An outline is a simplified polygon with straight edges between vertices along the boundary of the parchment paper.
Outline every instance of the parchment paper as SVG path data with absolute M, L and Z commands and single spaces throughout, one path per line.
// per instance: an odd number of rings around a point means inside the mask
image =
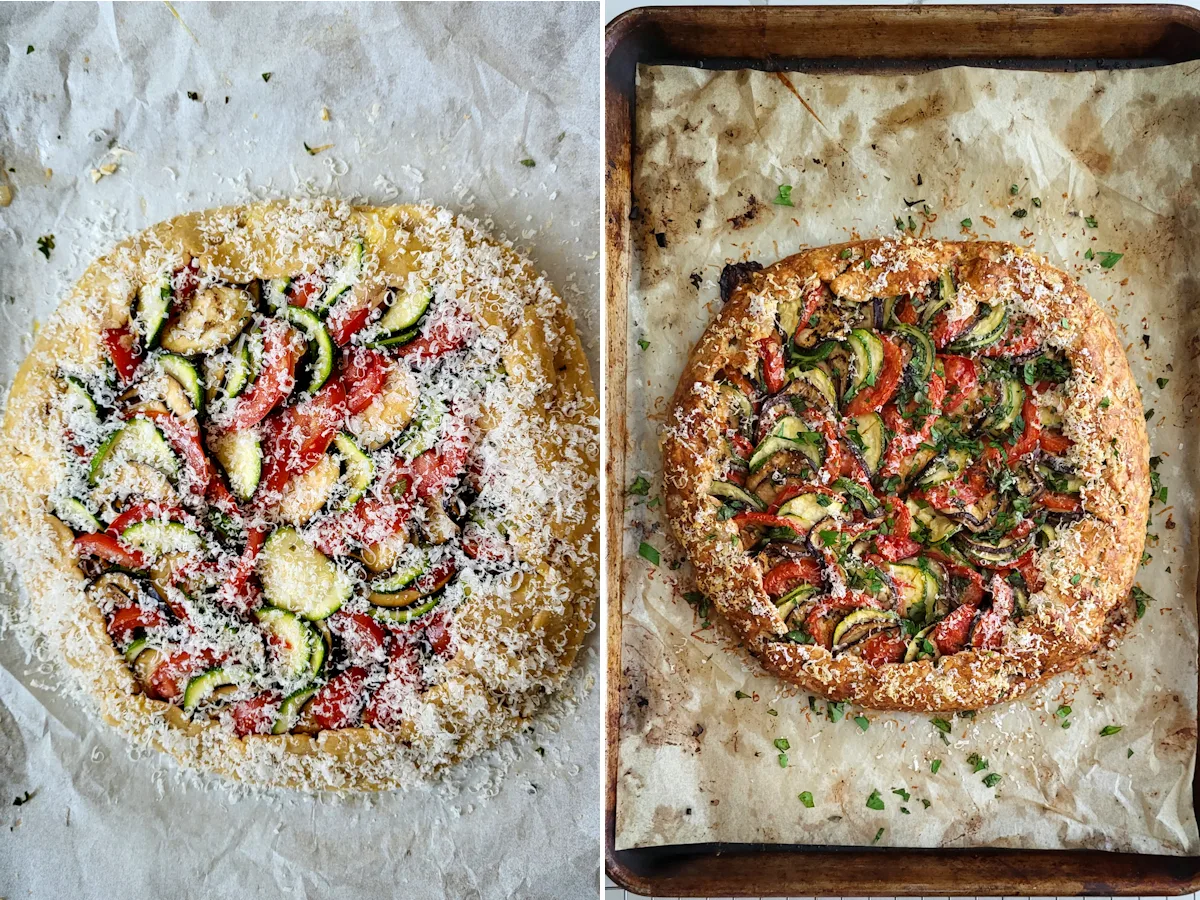
M 618 848 L 708 841 L 917 846 L 1081 847 L 1188 855 L 1200 850 L 1191 800 L 1196 737 L 1196 437 L 1200 307 L 1200 65 L 1171 68 L 1057 75 L 956 67 L 917 76 L 808 75 L 654 67 L 639 71 L 634 191 L 638 214 L 630 298 L 627 485 L 641 473 L 652 480 L 648 496 L 626 496 L 622 709 L 617 832 Z M 897 232 L 896 218 L 919 235 L 1004 239 L 1033 247 L 1075 276 L 1118 322 L 1151 419 L 1151 443 L 1169 500 L 1152 508 L 1152 560 L 1139 574 L 1139 584 L 1156 599 L 1082 673 L 1055 679 L 1027 699 L 951 720 L 946 735 L 924 714 L 837 712 L 766 675 L 717 622 L 705 630 L 698 604 L 684 601 L 692 579 L 660 516 L 661 463 L 656 436 L 687 354 L 719 306 L 716 281 L 725 262 L 748 258 L 768 264 L 801 248 Z M 657 568 L 637 555 L 643 539 L 663 551 Z M 780 184 L 791 184 L 794 207 L 772 204 Z M 1110 268 L 1101 267 L 1102 251 L 1125 254 Z
M 177 4 L 178 20 L 166 4 L 0 4 L 0 156 L 12 203 L 0 212 L 0 378 L 6 385 L 24 354 L 32 322 L 48 314 L 85 265 L 123 235 L 184 211 L 282 194 L 324 194 L 372 202 L 428 200 L 481 218 L 522 245 L 572 305 L 596 365 L 599 198 L 599 4 Z M 127 744 L 66 695 L 50 664 L 25 662 L 29 635 L 20 622 L 0 643 L 0 896 L 42 898 L 175 897 L 467 898 L 594 897 L 599 889 L 599 716 L 595 633 L 568 701 L 538 717 L 532 732 L 458 772 L 445 784 L 372 798 L 314 798 L 292 793 L 246 795 L 207 778 L 183 777 L 164 755 L 131 758 Z M 38 237 L 54 235 L 48 260 L 37 249 Z M 115 163 L 120 167 L 96 182 L 88 172 Z M 19 808 L 10 804 L 27 790 L 33 797 Z

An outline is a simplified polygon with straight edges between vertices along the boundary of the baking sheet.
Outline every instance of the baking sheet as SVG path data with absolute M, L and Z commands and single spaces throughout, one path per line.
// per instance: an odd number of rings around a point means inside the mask
M 123 235 L 184 211 L 280 195 L 328 195 L 370 202 L 431 201 L 477 217 L 527 250 L 574 309 L 594 368 L 597 357 L 600 194 L 599 103 L 598 66 L 599 4 L 175 4 L 101 4 L 0 4 L 0 200 L 11 189 L 11 204 L 0 209 L 0 378 L 6 386 L 25 352 L 32 323 L 48 314 L 85 265 Z M 66 696 L 51 665 L 27 657 L 29 635 L 19 622 L 0 643 L 0 897 L 107 898 L 136 893 L 152 897 L 446 897 L 593 897 L 599 889 L 599 705 L 595 632 L 567 699 L 536 719 L 532 731 L 459 770 L 447 783 L 374 797 L 312 798 L 289 792 L 249 795 L 207 778 L 180 775 L 173 762 L 156 753 L 138 754 Z M 55 237 L 48 259 L 37 248 L 44 235 Z M 10 613 L 16 590 L 10 583 L 2 598 Z
M 615 845 L 617 849 L 713 841 L 928 847 L 1091 848 L 1161 854 L 1194 854 L 1200 849 L 1191 798 L 1196 738 L 1196 431 L 1200 313 L 1200 133 L 1200 64 L 1164 68 L 1056 74 L 954 67 L 920 75 L 812 75 L 641 66 L 638 73 L 634 175 L 635 220 L 629 304 L 626 485 L 647 476 L 649 493 L 625 497 L 621 715 Z M 1152 508 L 1150 560 L 1138 582 L 1154 598 L 1143 617 L 1078 673 L 1054 679 L 1025 699 L 948 721 L 947 734 L 927 715 L 836 710 L 763 673 L 715 616 L 707 628 L 688 567 L 662 521 L 658 432 L 688 352 L 719 307 L 717 280 L 725 262 L 751 258 L 767 264 L 805 247 L 899 232 L 949 239 L 1003 239 L 1034 248 L 1076 277 L 1118 322 L 1151 419 L 1151 444 L 1169 500 Z M 658 567 L 638 555 L 642 540 L 662 551 Z M 774 204 L 779 185 L 791 185 L 792 207 Z M 1124 255 L 1107 269 L 1105 251 Z

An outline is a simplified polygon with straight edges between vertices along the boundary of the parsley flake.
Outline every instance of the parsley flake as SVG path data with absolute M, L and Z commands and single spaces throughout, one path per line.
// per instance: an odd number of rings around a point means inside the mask
M 650 346 L 650 342 L 645 339 L 638 339 L 637 343 L 643 351 L 647 350 Z
M 882 837 L 884 833 L 885 829 L 882 827 L 880 827 L 877 832 L 872 842 L 874 844 L 878 843 Z
M 536 161 L 531 158 L 521 159 L 520 162 L 521 165 L 528 168 L 532 168 L 536 166 Z
M 1123 258 L 1123 254 L 1110 251 L 1102 251 L 1099 255 L 1102 268 L 1107 269 L 1113 268 L 1119 260 Z
M 936 775 L 940 769 L 942 764 L 942 759 L 936 759 L 931 762 L 930 766 L 931 774 Z
M 773 744 L 778 751 L 786 751 L 790 749 L 790 744 L 787 738 L 778 738 L 774 740 Z
M 885 809 L 885 804 L 878 790 L 874 790 L 867 799 L 866 806 L 871 809 L 878 811 L 881 811 Z
M 647 542 L 643 541 L 639 546 L 638 552 L 640 556 L 655 566 L 659 566 L 661 559 L 659 551 L 653 546 Z
M 972 766 L 975 773 L 986 770 L 989 766 L 988 762 L 977 753 L 972 753 L 968 758 L 968 764 Z
M 892 793 L 902 798 L 906 802 L 911 799 L 911 794 L 905 789 L 902 787 L 900 788 L 892 789 Z
M 40 236 L 37 240 L 37 250 L 42 253 L 47 260 L 49 260 L 51 251 L 55 248 L 55 238 L 53 234 Z
M 1088 215 L 1084 219 L 1086 225 L 1091 228 L 1095 228 L 1098 227 L 1098 223 L 1096 217 Z
M 865 732 L 869 729 L 870 722 L 864 715 L 859 715 L 854 718 L 855 722 L 862 731 Z
M 992 773 L 983 778 L 983 784 L 989 788 L 993 788 L 1002 780 L 1002 776 L 998 773 Z
M 973 223 L 971 218 L 964 218 L 960 223 L 961 227 L 968 229 L 973 228 Z
M 948 734 L 951 730 L 951 726 L 949 722 L 944 719 L 939 717 L 936 717 L 930 720 L 932 725 L 941 732 Z
M 1123 731 L 1123 726 L 1115 725 L 1106 725 L 1100 730 L 1099 735 L 1102 736 L 1111 736 Z
M 791 198 L 792 186 L 782 184 L 778 186 L 778 192 L 773 202 L 776 205 L 795 207 Z
M 647 496 L 650 486 L 649 481 L 643 475 L 639 474 L 632 484 L 628 488 L 627 493 L 631 495 Z
M 272 72 L 266 72 L 261 75 L 264 82 L 269 82 L 273 74 Z
M 747 699 L 752 696 L 740 690 L 735 690 L 735 699 Z
M 811 809 L 814 808 L 815 804 L 813 796 L 810 791 L 806 791 L 799 793 L 798 798 L 804 807 Z
M 1159 389 L 1163 389 L 1169 383 L 1169 379 L 1164 377 L 1160 377 L 1156 379 L 1156 383 Z
M 1094 251 L 1089 247 L 1086 251 L 1084 255 L 1084 259 L 1090 260 L 1094 259 Z

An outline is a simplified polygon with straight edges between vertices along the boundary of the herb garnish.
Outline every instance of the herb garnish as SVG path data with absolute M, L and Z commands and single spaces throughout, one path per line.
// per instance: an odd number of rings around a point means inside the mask
M 1100 730 L 1099 735 L 1102 736 L 1111 736 L 1123 731 L 1123 726 L 1115 725 L 1106 725 Z
M 937 774 L 942 764 L 942 759 L 936 759 L 931 762 L 930 767 L 931 774 Z
M 791 198 L 792 186 L 782 184 L 778 186 L 778 192 L 773 202 L 776 205 L 793 207 L 794 204 Z
M 1084 219 L 1086 225 L 1091 228 L 1095 228 L 1098 227 L 1098 223 L 1096 217 L 1088 215 Z
M 536 166 L 536 161 L 531 158 L 526 158 L 519 161 L 521 165 L 528 168 L 532 168 Z
M 866 802 L 866 806 L 871 809 L 878 811 L 881 811 L 885 809 L 885 803 L 881 797 L 880 792 L 876 789 L 871 793 Z
M 48 261 L 50 257 L 50 253 L 55 247 L 55 238 L 53 234 L 40 236 L 37 240 L 37 250 L 42 253 Z
M 648 480 L 643 475 L 639 474 L 632 484 L 628 488 L 627 493 L 631 495 L 645 496 L 648 495 L 650 484 Z
M 1144 616 L 1148 603 L 1153 601 L 1152 597 L 1136 584 L 1131 590 L 1131 596 L 1135 602 L 1136 612 L 1136 616 L 1139 620 Z
M 930 720 L 932 725 L 941 732 L 948 734 L 951 730 L 951 726 L 949 722 L 944 719 L 939 717 L 935 717 Z
M 814 808 L 815 804 L 812 793 L 809 791 L 804 791 L 798 794 L 798 798 L 804 807 L 809 808 L 809 809 Z
M 1107 269 L 1113 268 L 1119 260 L 1123 258 L 1123 254 L 1110 251 L 1102 251 L 1099 255 L 1102 268 Z
M 659 566 L 661 559 L 659 551 L 653 546 L 647 542 L 643 541 L 639 546 L 638 552 L 640 556 L 655 566 Z

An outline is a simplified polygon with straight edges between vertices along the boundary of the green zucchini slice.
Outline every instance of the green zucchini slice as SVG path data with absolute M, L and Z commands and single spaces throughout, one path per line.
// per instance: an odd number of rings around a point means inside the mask
M 882 417 L 879 413 L 866 413 L 854 417 L 855 426 L 848 433 L 852 444 L 870 477 L 874 477 L 879 470 L 887 443 L 887 434 Z
M 849 334 L 847 342 L 850 350 L 852 363 L 847 390 L 842 400 L 847 403 L 864 388 L 874 386 L 882 370 L 884 356 L 882 340 L 872 332 L 861 329 L 855 329 Z
M 69 405 L 82 409 L 92 419 L 98 421 L 100 417 L 98 407 L 86 386 L 79 378 L 69 375 L 65 375 L 62 380 L 66 386 L 67 401 Z
M 263 452 L 260 438 L 254 430 L 226 432 L 214 442 L 213 451 L 215 457 L 225 472 L 230 488 L 239 501 L 246 502 L 254 495 L 261 477 L 263 464 Z
M 334 346 L 329 333 L 316 314 L 305 308 L 288 306 L 280 311 L 279 317 L 302 332 L 306 338 L 308 348 L 303 363 L 307 376 L 303 389 L 303 393 L 310 396 L 316 393 L 326 382 L 332 373 L 334 361 Z
M 864 638 L 875 631 L 899 625 L 899 617 L 895 611 L 875 609 L 859 609 L 850 613 L 841 620 L 835 628 L 833 636 L 833 652 L 836 653 Z
M 371 605 L 370 614 L 381 621 L 396 624 L 405 624 L 423 616 L 432 611 L 440 602 L 442 594 L 438 593 L 428 598 L 421 603 L 399 608 L 391 608 Z
M 153 280 L 144 284 L 138 292 L 133 311 L 134 328 L 140 336 L 146 349 L 152 350 L 158 347 L 164 327 L 169 316 L 173 295 L 172 279 L 169 272 L 164 272 Z
M 333 447 L 341 460 L 343 475 L 348 483 L 348 492 L 338 509 L 343 511 L 352 508 L 364 495 L 374 479 L 375 473 L 375 465 L 371 457 L 364 452 L 350 435 L 342 432 L 334 437 Z
M 931 597 L 930 582 L 926 579 L 924 569 L 912 561 L 901 563 L 887 563 L 884 568 L 890 578 L 896 594 L 896 610 L 901 617 L 921 622 L 925 621 L 933 610 L 933 600 L 936 595 Z
M 158 361 L 164 373 L 178 383 L 183 390 L 188 401 L 198 418 L 203 417 L 205 392 L 203 381 L 194 364 L 184 357 L 173 354 L 165 354 L 160 356 Z
M 271 730 L 271 734 L 278 735 L 289 733 L 299 720 L 304 706 L 318 690 L 318 685 L 311 685 L 296 691 L 285 698 L 281 705 Z
M 379 322 L 379 333 L 383 336 L 394 335 L 414 328 L 430 306 L 433 298 L 432 286 L 425 284 L 402 291 L 398 290 L 392 291 L 391 304 Z
M 184 692 L 183 703 L 185 712 L 190 713 L 203 703 L 213 698 L 217 691 L 222 688 L 238 686 L 247 680 L 247 672 L 237 667 L 217 667 L 208 670 L 190 679 Z
M 995 406 L 990 410 L 983 423 L 983 429 L 997 435 L 1010 433 L 1021 412 L 1025 399 L 1025 390 L 1020 381 L 997 371 L 994 375 L 998 382 L 998 396 Z
M 325 555 L 304 540 L 294 528 L 282 527 L 273 532 L 267 540 L 257 561 L 257 568 L 267 602 L 310 620 L 318 620 L 326 618 L 338 610 L 350 597 L 353 589 L 353 581 L 349 575 L 330 561 Z
M 990 307 L 984 306 L 971 326 L 946 348 L 948 353 L 968 353 L 984 349 L 999 341 L 1006 333 L 1008 322 L 1007 307 L 1003 302 Z
M 204 546 L 204 540 L 200 534 L 180 522 L 165 522 L 151 519 L 131 525 L 120 534 L 122 541 L 152 556 L 156 557 L 175 552 L 189 553 L 200 551 Z
M 418 560 L 401 566 L 382 578 L 378 579 L 371 584 L 371 592 L 385 594 L 397 593 L 408 588 L 427 570 L 429 563 L 428 559 L 423 553 Z
M 806 536 L 815 524 L 829 516 L 838 517 L 842 514 L 844 507 L 841 501 L 827 495 L 816 493 L 808 493 L 792 498 L 783 503 L 778 510 L 778 515 L 795 523 L 795 529 L 801 537 Z
M 277 311 L 288 305 L 287 291 L 293 281 L 291 277 L 280 277 L 263 282 L 263 291 L 268 308 Z
M 255 620 L 270 638 L 269 642 L 284 678 L 293 681 L 304 678 L 314 671 L 312 657 L 317 644 L 321 645 L 320 656 L 324 658 L 324 642 L 311 626 L 289 611 L 266 605 L 255 612 Z
M 155 468 L 171 479 L 177 478 L 180 471 L 179 460 L 160 430 L 148 419 L 139 417 L 131 420 L 105 440 L 93 456 L 89 466 L 88 482 L 90 487 L 95 487 L 104 476 L 115 466 L 127 461 L 140 462 Z
M 350 249 L 320 300 L 315 305 L 315 312 L 321 316 L 327 314 L 340 298 L 357 284 L 364 270 L 365 246 L 362 238 L 355 238 L 351 243 Z
M 76 532 L 87 533 L 94 533 L 104 530 L 104 526 L 88 508 L 83 502 L 75 498 L 65 498 L 55 503 L 55 515 Z
M 901 323 L 895 327 L 894 333 L 907 342 L 912 350 L 903 375 L 915 386 L 921 386 L 928 383 L 932 374 L 936 352 L 934 345 L 928 334 L 915 326 Z
M 742 504 L 756 511 L 764 511 L 768 506 L 762 499 L 739 486 L 725 481 L 714 480 L 710 485 L 709 494 L 724 500 Z

